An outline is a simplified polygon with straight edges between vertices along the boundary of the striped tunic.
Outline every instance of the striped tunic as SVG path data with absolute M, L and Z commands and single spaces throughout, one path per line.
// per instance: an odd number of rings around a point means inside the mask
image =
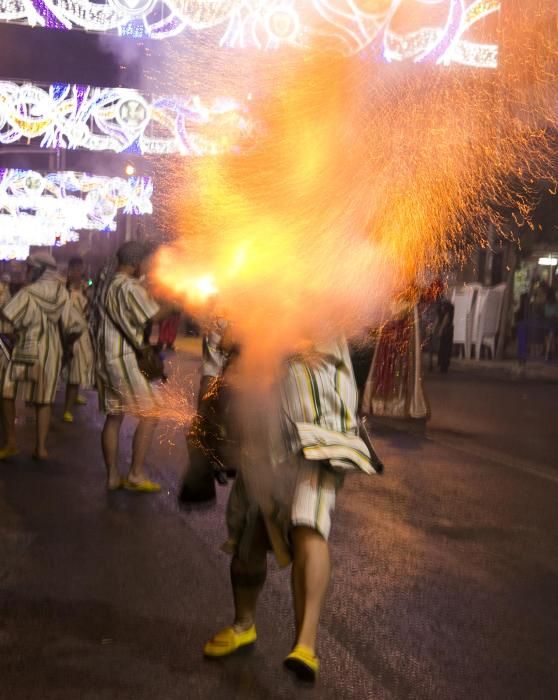
M 361 471 L 368 474 L 374 473 L 367 447 L 358 434 L 357 410 L 358 394 L 346 341 L 342 339 L 328 345 L 316 347 L 313 351 L 286 361 L 275 395 L 260 406 L 255 400 L 244 401 L 244 422 L 251 430 L 242 436 L 241 474 L 231 491 L 227 513 L 229 537 L 224 549 L 241 557 L 249 553 L 251 536 L 259 515 L 263 516 L 274 551 L 280 564 L 288 564 L 290 543 L 289 532 L 292 527 L 305 526 L 316 530 L 327 540 L 337 492 L 347 471 Z
M 96 372 L 101 410 L 106 413 L 131 412 L 139 412 L 150 409 L 158 402 L 153 388 L 139 369 L 136 354 L 143 345 L 144 326 L 157 314 L 159 308 L 140 281 L 123 273 L 116 273 L 108 288 L 103 307 L 98 309 L 99 319 L 98 335 L 96 339 Z
M 25 400 L 39 404 L 53 404 L 62 363 L 62 349 L 61 330 L 65 333 L 79 333 L 85 330 L 85 322 L 74 312 L 67 290 L 54 271 L 46 271 L 39 280 L 19 291 L 2 309 L 2 313 L 13 326 L 18 335 L 12 356 L 4 374 L 2 385 L 2 397 L 12 399 L 16 397 L 18 384 L 23 382 L 25 386 Z
M 287 360 L 286 370 L 280 382 L 282 417 L 282 433 L 283 443 L 275 446 L 279 454 L 284 454 L 284 449 L 293 454 L 302 453 L 308 461 L 327 461 L 333 467 L 341 471 L 358 469 L 368 473 L 373 473 L 368 449 L 358 435 L 357 411 L 358 403 L 358 393 L 347 344 L 343 339 L 330 344 L 317 347 L 312 353 Z
M 83 388 L 90 388 L 95 384 L 94 375 L 94 353 L 90 333 L 86 329 L 73 346 L 73 354 L 69 369 L 68 378 L 68 383 L 81 386 Z M 80 289 L 70 289 L 70 298 L 75 312 L 81 319 L 83 323 L 87 328 L 89 302 L 84 291 L 81 287 Z
M 9 284 L 0 281 L 0 310 L 10 301 L 11 297 L 10 289 L 9 288 Z M 13 328 L 9 322 L 3 318 L 0 318 L 0 333 L 8 334 L 13 332 Z

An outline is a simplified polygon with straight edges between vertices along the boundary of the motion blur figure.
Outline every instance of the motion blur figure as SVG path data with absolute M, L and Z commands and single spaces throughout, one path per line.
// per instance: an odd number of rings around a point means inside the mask
M 266 578 L 267 552 L 272 549 L 280 566 L 292 563 L 292 586 L 295 620 L 295 644 L 283 663 L 302 680 L 313 682 L 320 671 L 316 648 L 318 624 L 330 578 L 330 563 L 328 541 L 336 496 L 346 472 L 357 470 L 373 474 L 368 448 L 358 435 L 357 410 L 358 395 L 347 345 L 342 340 L 326 346 L 314 347 L 287 360 L 271 396 L 258 403 L 257 397 L 250 395 L 239 407 L 241 430 L 240 471 L 231 491 L 227 512 L 229 538 L 223 549 L 232 554 L 231 579 L 235 611 L 233 624 L 217 633 L 205 646 L 204 653 L 210 657 L 224 657 L 256 641 L 255 613 L 258 597 Z
M 214 500 L 216 496 L 215 479 L 223 484 L 227 483 L 222 446 L 225 439 L 223 420 L 224 393 L 226 393 L 224 376 L 230 354 L 222 343 L 227 324 L 224 319 L 212 318 L 205 329 L 202 338 L 202 358 L 200 384 L 198 397 L 197 410 L 187 435 L 187 443 L 189 464 L 180 489 L 179 500 L 180 504 L 202 503 Z
M 99 280 L 99 289 L 94 300 L 94 323 L 96 348 L 96 371 L 100 408 L 107 416 L 102 434 L 102 446 L 107 474 L 107 488 L 112 491 L 122 487 L 131 491 L 154 493 L 160 491 L 160 485 L 148 479 L 144 469 L 145 458 L 151 444 L 157 421 L 152 417 L 142 417 L 142 413 L 148 411 L 152 414 L 158 403 L 157 392 L 139 368 L 138 355 L 144 347 L 144 330 L 148 321 L 157 322 L 170 312 L 165 309 L 160 309 L 140 280 L 146 269 L 152 250 L 147 244 L 131 240 L 118 249 L 115 269 L 105 268 Z M 122 422 L 125 414 L 138 416 L 138 423 L 133 440 L 132 463 L 126 480 L 121 480 L 118 467 L 119 439 Z
M 29 284 L 19 291 L 1 310 L 3 317 L 12 325 L 17 337 L 13 352 L 3 374 L 2 389 L 2 405 L 4 436 L 4 444 L 0 452 L 0 460 L 18 454 L 15 427 L 15 401 L 19 384 L 24 384 L 26 401 L 36 405 L 36 443 L 33 457 L 41 461 L 48 458 L 46 442 L 50 424 L 51 410 L 54 400 L 62 363 L 63 343 L 76 338 L 85 331 L 84 320 L 75 313 L 64 283 L 57 273 L 57 266 L 53 257 L 46 253 L 36 253 L 27 258 L 27 277 Z
M 73 422 L 73 408 L 76 403 L 82 404 L 87 401 L 79 395 L 79 389 L 90 389 L 94 384 L 94 355 L 92 341 L 88 330 L 86 330 L 73 345 L 67 359 L 68 365 L 68 380 L 67 384 L 63 418 L 64 422 Z M 88 328 L 89 300 L 86 293 L 87 288 L 83 278 L 84 270 L 82 257 L 75 257 L 70 259 L 68 267 L 67 287 L 75 313 L 80 317 L 85 327 Z

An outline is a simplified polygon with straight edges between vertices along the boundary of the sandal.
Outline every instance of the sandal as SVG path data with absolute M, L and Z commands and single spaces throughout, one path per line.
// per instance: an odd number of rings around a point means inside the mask
M 158 484 L 147 479 L 137 483 L 126 480 L 123 483 L 123 487 L 125 490 L 144 493 L 157 493 L 161 491 L 161 486 Z
M 243 648 L 253 645 L 257 639 L 256 627 L 253 625 L 245 631 L 241 632 L 237 632 L 232 626 L 226 628 L 217 633 L 205 646 L 203 652 L 206 657 L 217 658 L 230 655 Z
M 5 447 L 7 448 L 0 449 L 0 460 L 8 459 L 8 458 L 12 457 L 17 456 L 20 452 L 18 448 L 10 447 Z
M 294 673 L 299 680 L 309 683 L 314 683 L 318 676 L 320 665 L 318 657 L 309 649 L 302 645 L 296 645 L 290 654 L 285 658 L 284 663 L 285 668 Z

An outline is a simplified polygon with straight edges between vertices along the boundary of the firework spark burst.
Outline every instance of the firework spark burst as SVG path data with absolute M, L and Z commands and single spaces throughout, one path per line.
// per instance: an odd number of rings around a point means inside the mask
M 464 257 L 472 245 L 485 243 L 489 222 L 505 235 L 512 231 L 512 212 L 527 221 L 541 181 L 552 176 L 556 160 L 553 136 L 557 121 L 555 84 L 558 77 L 555 10 L 547 0 L 509 1 L 503 11 L 500 29 L 501 67 L 492 73 L 436 66 L 384 66 L 316 50 L 311 54 L 250 66 L 250 90 L 261 97 L 254 102 L 252 118 L 261 131 L 258 143 L 236 154 L 180 166 L 168 178 L 170 226 L 178 233 L 175 243 L 160 254 L 157 275 L 161 287 L 183 296 L 185 304 L 198 308 L 202 300 L 216 293 L 243 347 L 244 365 L 261 377 L 302 342 L 324 340 L 342 331 L 352 335 L 386 315 L 390 302 L 432 274 Z M 246 73 L 223 68 L 224 57 L 215 56 L 211 64 L 215 75 L 224 74 L 238 92 L 248 89 Z

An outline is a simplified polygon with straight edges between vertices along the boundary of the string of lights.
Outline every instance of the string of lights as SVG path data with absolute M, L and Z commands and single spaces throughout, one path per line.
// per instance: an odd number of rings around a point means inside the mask
M 0 0 L 0 21 L 13 22 L 59 29 L 79 29 L 98 32 L 110 32 L 127 37 L 161 39 L 175 36 L 185 31 L 205 33 L 214 29 L 218 45 L 230 48 L 272 50 L 285 46 L 308 47 L 317 36 L 346 53 L 357 53 L 373 46 L 381 47 L 380 55 L 387 61 L 435 62 L 445 65 L 456 63 L 479 67 L 495 68 L 498 62 L 498 47 L 496 43 L 476 42 L 470 30 L 490 15 L 500 10 L 500 0 L 449 0 L 442 2 L 427 0 L 396 0 L 374 3 L 363 0 L 103 0 Z
M 25 259 L 32 245 L 49 246 L 61 245 L 79 238 L 79 232 L 85 230 L 112 231 L 116 230 L 116 217 L 119 212 L 132 215 L 152 214 L 152 202 L 153 184 L 151 178 L 142 176 L 126 178 L 98 176 L 77 172 L 56 172 L 43 175 L 35 171 L 12 169 L 0 169 L 0 259 Z
M 150 97 L 131 89 L 95 87 L 65 84 L 44 85 L 0 81 L 0 144 L 35 142 L 43 148 L 83 149 L 93 151 L 108 151 L 146 155 L 177 154 L 192 156 L 214 155 L 231 150 L 242 135 L 246 135 L 250 129 L 248 116 L 238 103 L 231 99 L 216 99 L 206 105 L 197 95 L 188 98 L 166 97 Z

